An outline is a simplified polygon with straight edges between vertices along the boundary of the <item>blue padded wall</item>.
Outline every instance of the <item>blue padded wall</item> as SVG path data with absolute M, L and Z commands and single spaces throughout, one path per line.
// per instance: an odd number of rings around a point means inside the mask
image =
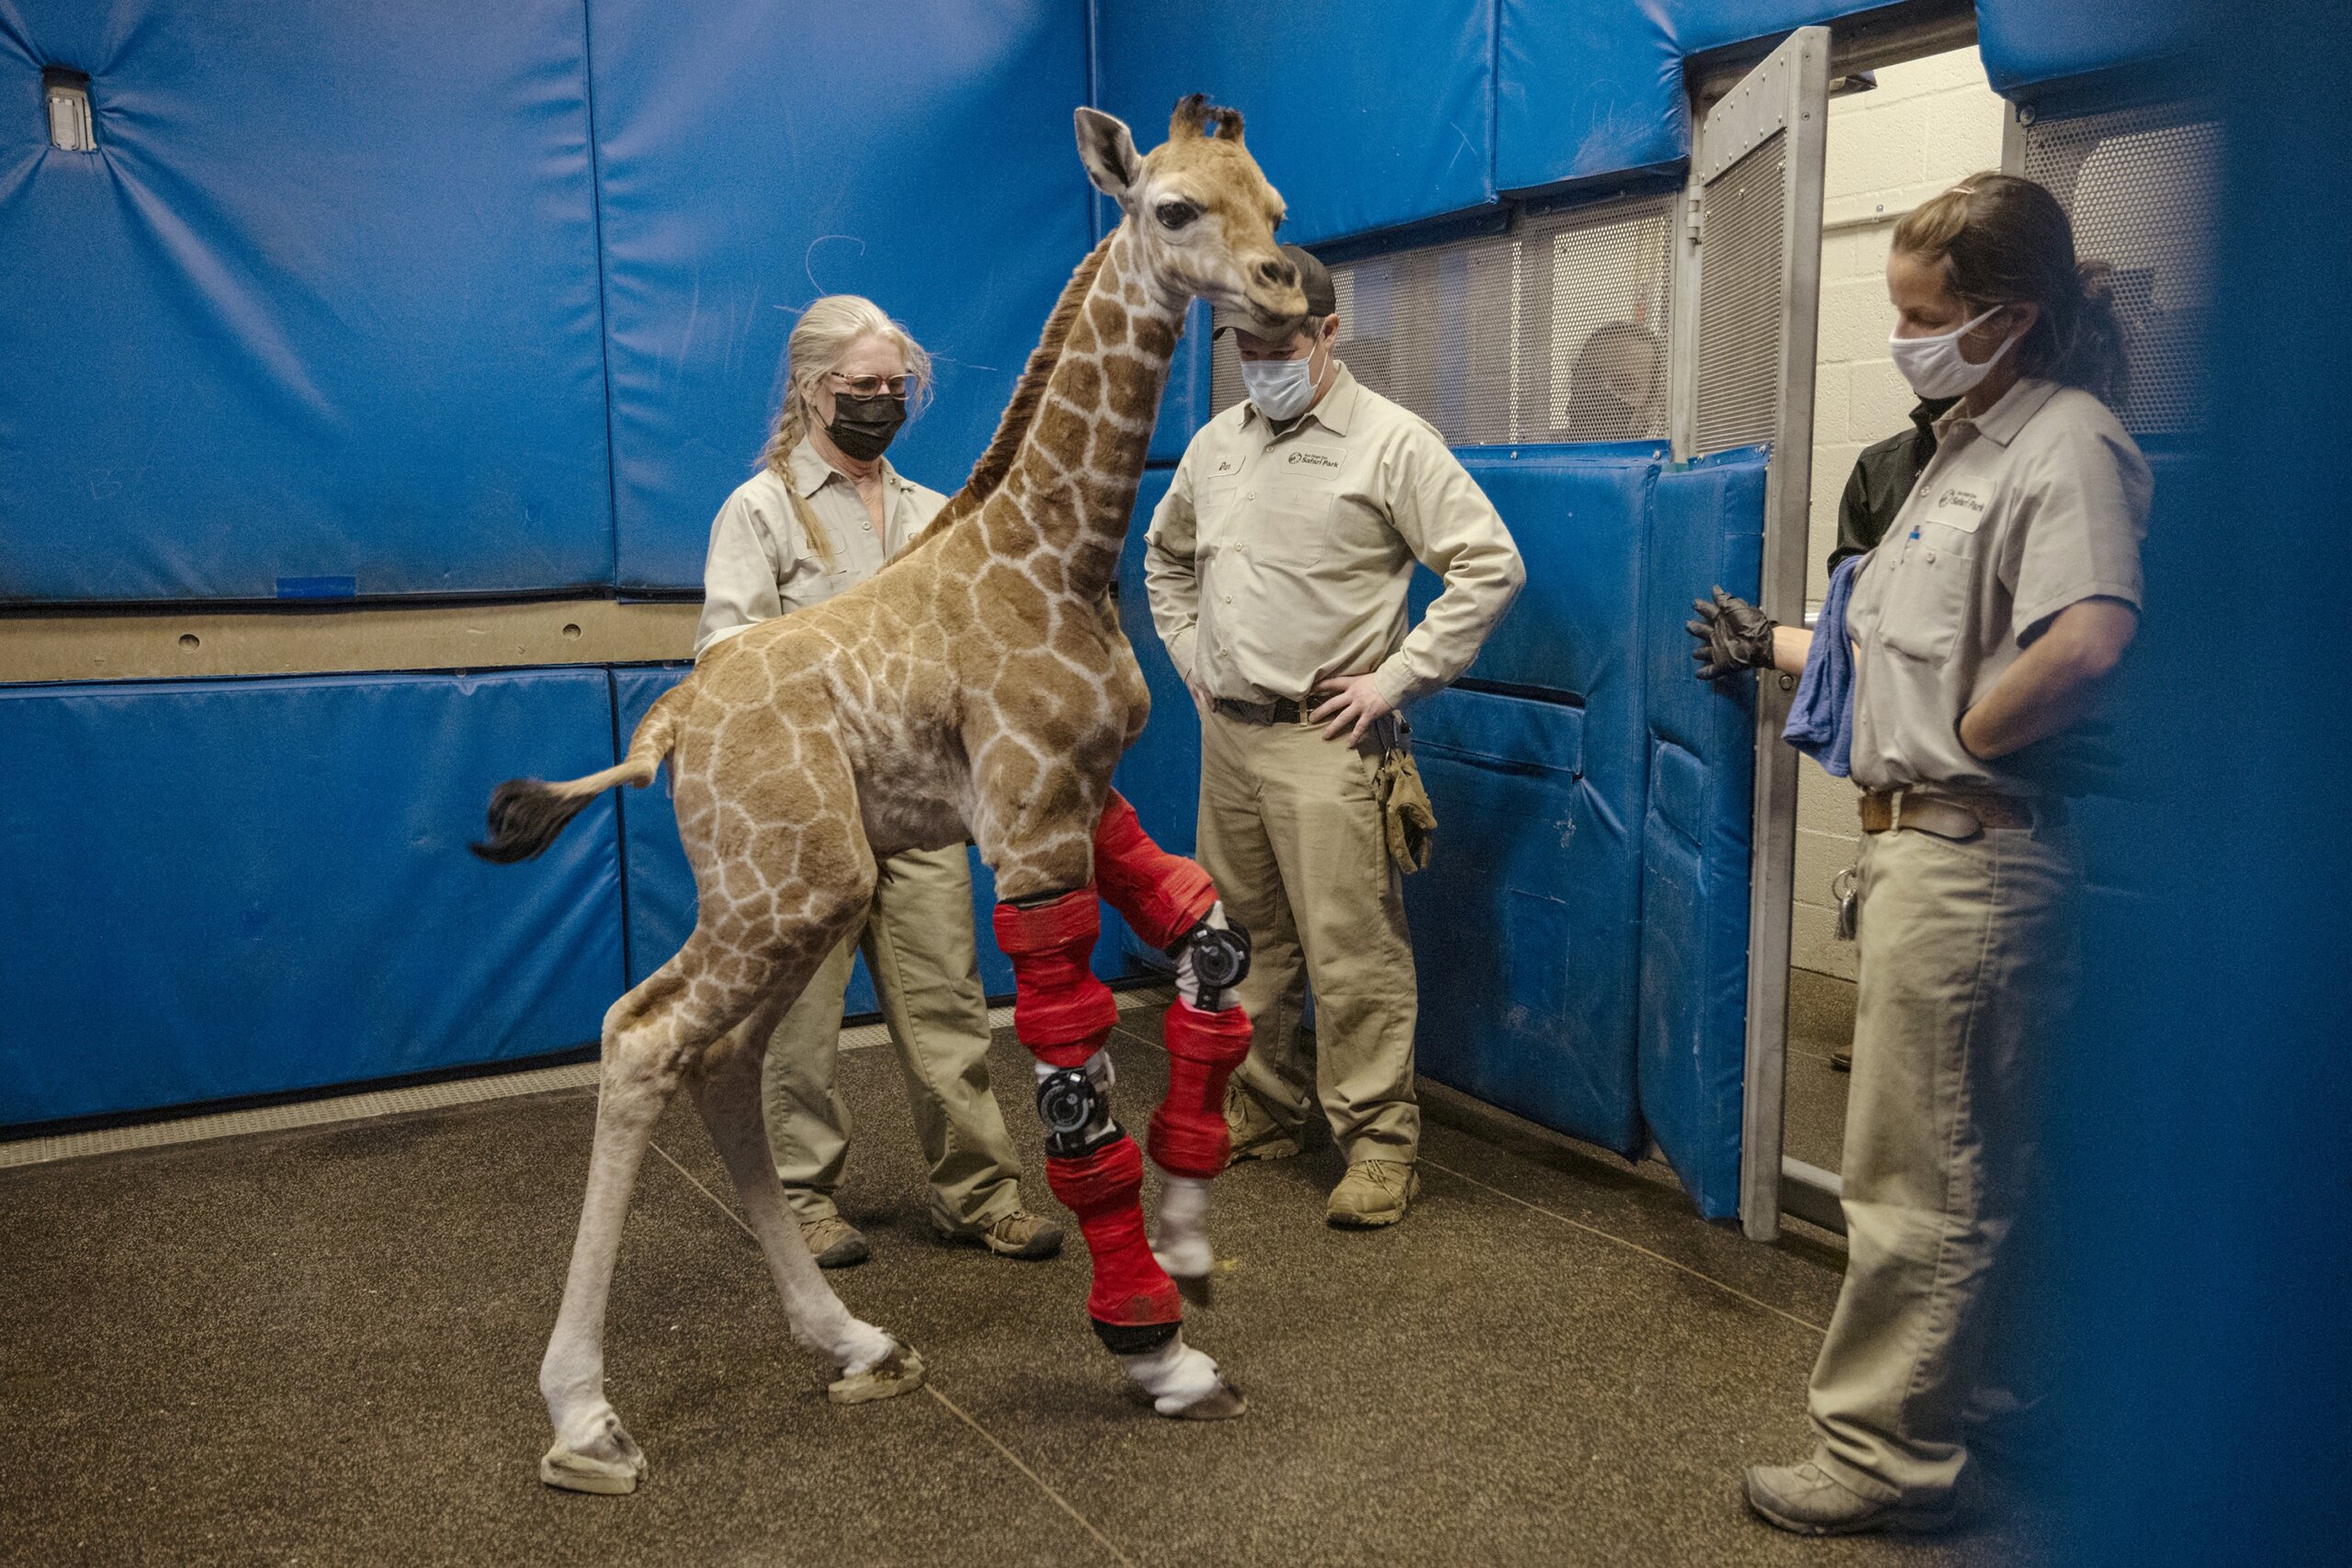
M 1526 189 L 1621 171 L 1673 164 L 1689 153 L 1689 128 L 1681 55 L 1669 8 L 1659 0 L 1630 0 L 1612 6 L 1559 4 L 1557 0 L 1498 0 L 1495 184 L 1502 190 Z
M 576 0 L 527 0 L 492 8 L 449 0 L 290 11 L 261 0 L 193 6 L 160 0 L 21 0 L 0 17 L 0 600 L 141 600 L 547 590 L 609 581 L 612 554 L 582 11 Z M 98 152 L 60 152 L 48 145 L 40 77 L 46 64 L 88 73 Z
M 2185 51 L 2192 46 L 2205 5 L 2195 0 L 1977 0 L 1979 47 L 1993 89 L 2012 97 L 2027 87 L 2103 72 Z
M 1493 196 L 1493 0 L 1295 0 L 1273 10 L 1250 0 L 1097 0 L 1098 103 L 1128 122 L 1146 151 L 1163 141 L 1172 104 L 1196 90 L 1243 111 L 1248 145 L 1289 207 L 1282 238 L 1306 245 L 1435 217 L 1489 202 Z
M 0 752 L 42 763 L 17 771 L 0 818 L 0 987 L 11 999 L 0 1021 L 0 1124 L 40 1122 L 384 1077 L 592 1044 L 622 980 L 618 843 L 612 807 L 599 800 L 540 861 L 493 867 L 467 852 L 494 784 L 525 773 L 570 777 L 610 765 L 611 713 L 605 672 L 585 671 L 0 688 Z
M 698 588 L 711 520 L 727 495 L 752 472 L 779 399 L 783 348 L 798 310 L 823 292 L 865 293 L 903 321 L 936 358 L 938 400 L 907 429 L 891 456 L 910 478 L 952 493 L 985 445 L 1062 284 L 1092 245 L 1087 180 L 1077 157 L 1069 113 L 1087 95 L 1086 17 L 1081 6 L 1050 0 L 955 0 L 840 9 L 816 27 L 762 0 L 719 0 L 695 8 L 691 26 L 664 0 L 597 0 L 589 7 L 610 353 L 618 581 L 625 589 Z
M 1654 446 L 1463 453 L 1464 463 L 1510 525 L 1527 564 L 1528 583 L 1466 677 L 1501 690 L 1454 690 L 1423 703 L 1408 716 L 1441 824 L 1431 866 L 1406 882 L 1408 907 L 1420 938 L 1423 1007 L 1419 1062 L 1430 1077 L 1630 1156 L 1643 1146 L 1635 1085 L 1641 815 L 1645 784 L 1641 675 L 1636 655 L 1647 519 L 1659 461 Z M 1418 615 L 1436 585 L 1422 572 L 1413 598 Z
M 660 781 L 645 789 L 624 792 L 621 803 L 621 836 L 628 871 L 628 984 L 634 986 L 657 969 L 683 945 L 695 920 L 696 897 L 692 871 L 682 846 L 669 795 L 669 776 L 666 766 Z M 616 744 L 623 750 L 652 702 L 684 677 L 691 666 L 617 667 L 611 673 L 617 721 Z M 989 921 L 995 901 L 992 874 L 975 852 L 971 856 L 979 968 L 985 988 L 991 998 L 1010 998 L 1015 986 L 1012 967 L 993 942 Z M 1127 973 L 1124 925 L 1105 908 L 1102 936 L 1095 953 L 1096 973 L 1115 980 Z M 843 1010 L 851 1015 L 875 1013 L 879 1004 L 862 954 L 856 961 Z
M 1716 584 L 1751 599 L 1758 592 L 1766 468 L 1760 450 L 1722 455 L 1660 478 L 1647 540 L 1642 638 L 1650 786 L 1643 823 L 1638 1083 L 1643 1117 L 1703 1215 L 1725 1219 L 1737 1213 L 1742 1121 L 1753 775 L 1754 683 L 1704 684 L 1694 678 L 1685 626 L 1692 602 Z

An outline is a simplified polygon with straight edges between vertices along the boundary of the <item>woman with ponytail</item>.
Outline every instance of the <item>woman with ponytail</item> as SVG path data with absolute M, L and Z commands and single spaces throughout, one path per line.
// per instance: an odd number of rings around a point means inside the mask
M 935 1235 L 1019 1259 L 1052 1257 L 1062 1241 L 1058 1227 L 1023 1208 L 1017 1158 L 990 1087 L 986 1059 L 991 1031 L 978 968 L 969 862 L 962 848 L 906 852 L 882 862 L 868 918 L 820 967 L 774 1035 L 764 1062 L 763 1109 L 777 1170 L 812 1255 L 822 1268 L 854 1265 L 870 1255 L 866 1239 L 841 1215 L 834 1200 L 846 1160 L 850 1119 L 834 1083 L 843 998 L 857 953 L 863 949 L 899 1061 L 931 1182 L 930 1220 Z M 837 294 L 807 307 L 788 339 L 783 401 L 758 469 L 722 506 L 711 533 L 695 659 L 723 658 L 729 639 L 758 623 L 822 601 L 872 577 L 944 507 L 946 497 L 900 476 L 883 456 L 899 427 L 930 389 L 931 360 L 908 332 L 868 299 Z
M 1984 173 L 1917 208 L 1896 228 L 1886 276 L 1895 317 L 1889 354 L 1920 397 L 1959 399 L 1937 423 L 1938 447 L 1885 536 L 1852 570 L 1842 625 L 1784 628 L 1720 591 L 1693 625 L 1702 678 L 1770 666 L 1815 681 L 1851 649 L 1850 773 L 1861 790 L 1858 1001 L 1842 1182 L 1849 1262 L 1808 1395 L 1817 1446 L 1805 1462 L 1747 1472 L 1748 1504 L 1770 1523 L 1808 1535 L 1938 1528 L 1954 1517 L 1975 1427 L 2018 1403 L 1981 1377 L 1985 1289 L 2031 1173 L 2034 1063 L 2051 1048 L 2075 980 L 2079 858 L 2066 807 L 2100 750 L 2090 724 L 2108 679 L 2136 633 L 2150 471 L 2109 407 L 2126 381 L 2124 343 L 2104 267 L 2078 260 L 2064 209 L 2030 180 Z

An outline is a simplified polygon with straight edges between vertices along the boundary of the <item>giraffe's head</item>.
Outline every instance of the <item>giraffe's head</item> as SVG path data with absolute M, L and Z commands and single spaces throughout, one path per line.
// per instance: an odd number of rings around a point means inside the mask
M 1285 207 L 1244 145 L 1242 116 L 1236 110 L 1209 106 L 1203 94 L 1179 100 L 1166 142 L 1148 155 L 1139 155 L 1127 126 L 1113 116 L 1082 106 L 1075 112 L 1080 154 L 1095 186 L 1119 203 L 1143 265 L 1178 293 L 1206 298 L 1216 308 L 1239 311 L 1277 325 L 1294 324 L 1305 316 L 1306 301 L 1294 266 L 1279 253 L 1274 236 Z

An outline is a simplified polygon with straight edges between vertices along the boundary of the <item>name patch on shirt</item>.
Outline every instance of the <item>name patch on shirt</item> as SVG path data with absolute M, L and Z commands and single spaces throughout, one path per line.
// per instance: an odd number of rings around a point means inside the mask
M 1936 495 L 1932 507 L 1932 520 L 1962 532 L 1973 532 L 1980 526 L 1987 503 L 1973 491 L 1951 485 Z
M 1301 448 L 1292 450 L 1286 457 L 1286 464 L 1293 466 L 1307 465 L 1335 470 L 1341 466 L 1337 457 L 1323 453 Z

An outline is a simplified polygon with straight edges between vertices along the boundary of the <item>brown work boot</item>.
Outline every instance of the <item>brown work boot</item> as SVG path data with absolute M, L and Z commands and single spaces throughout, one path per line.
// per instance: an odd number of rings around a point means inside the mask
M 1411 1165 L 1393 1160 L 1371 1159 L 1352 1164 L 1329 1197 L 1326 1222 L 1334 1226 L 1348 1228 L 1375 1228 L 1395 1224 L 1403 1217 L 1419 1190 L 1418 1175 Z
M 944 1242 L 984 1245 L 993 1255 L 1021 1260 L 1041 1260 L 1056 1256 L 1061 1249 L 1064 1235 L 1058 1225 L 1023 1209 L 1018 1208 L 982 1228 L 961 1229 L 933 1217 L 933 1234 Z
M 801 1235 L 818 1266 L 827 1269 L 844 1268 L 864 1262 L 870 1257 L 870 1249 L 865 1237 L 836 1213 L 818 1219 L 800 1221 Z
M 1272 1160 L 1297 1156 L 1303 1147 L 1298 1131 L 1283 1127 L 1257 1097 L 1236 1080 L 1228 1080 L 1225 1110 L 1230 1140 L 1229 1163 L 1253 1159 Z

